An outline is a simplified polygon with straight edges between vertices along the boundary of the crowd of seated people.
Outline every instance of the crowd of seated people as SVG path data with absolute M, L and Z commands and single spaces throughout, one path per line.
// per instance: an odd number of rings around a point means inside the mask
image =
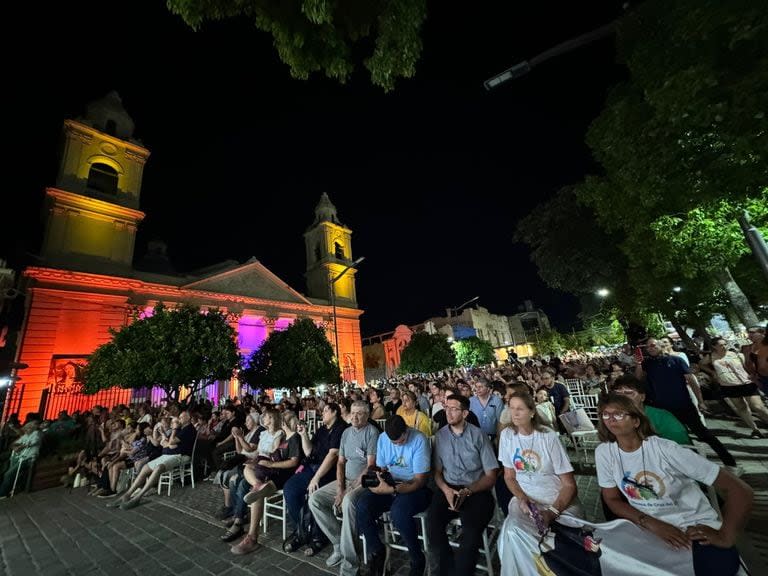
M 319 396 L 291 393 L 275 403 L 268 397 L 234 399 L 219 408 L 209 405 L 96 409 L 55 427 L 81 436 L 87 446 L 70 470 L 93 475 L 93 493 L 123 510 L 137 506 L 163 473 L 188 458 L 196 437 L 198 462 L 221 493 L 221 507 L 215 515 L 226 527 L 221 537 L 234 555 L 257 553 L 266 500 L 281 489 L 290 527 L 282 549 L 311 557 L 329 545 L 328 567 L 348 576 L 364 569 L 374 576 L 384 572 L 385 546 L 379 534 L 384 512 L 408 550 L 409 574 L 422 576 L 429 562 L 431 575 L 472 574 L 489 523 L 498 529 L 498 556 L 504 576 L 546 573 L 567 574 L 574 563 L 583 563 L 585 574 L 736 574 L 740 560 L 733 542 L 749 516 L 752 492 L 728 467 L 717 467 L 692 450 L 691 434 L 712 445 L 727 466 L 736 463 L 700 417 L 707 410 L 694 373 L 701 367 L 718 389 L 736 386 L 745 394 L 722 393 L 721 400 L 748 424 L 747 407 L 760 419 L 763 413 L 751 401 L 757 376 L 743 366 L 746 381 L 725 382 L 723 358 L 731 364 L 742 358 L 720 350 L 727 342 L 715 339 L 710 360 L 705 352 L 683 360 L 663 343 L 650 338 L 642 359 L 630 350 L 611 356 L 592 355 L 510 362 L 503 366 L 395 378 L 366 389 L 330 390 Z M 574 408 L 568 384 L 576 378 L 585 394 L 600 394 L 597 427 L 602 442 L 594 454 L 607 523 L 588 522 L 581 506 L 569 456 L 559 435 L 560 416 Z M 722 514 L 714 509 L 700 485 L 711 485 L 722 492 Z M 454 518 L 461 520 L 457 549 L 450 544 L 447 529 Z M 425 514 L 429 551 L 421 545 L 419 513 Z M 134 470 L 132 483 L 120 482 L 125 469 Z M 364 535 L 368 562 L 364 567 L 360 536 Z

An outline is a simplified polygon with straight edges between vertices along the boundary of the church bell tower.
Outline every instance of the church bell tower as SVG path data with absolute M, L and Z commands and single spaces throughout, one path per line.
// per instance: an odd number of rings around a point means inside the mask
M 143 170 L 150 153 L 133 137 L 134 123 L 123 107 L 119 94 L 112 92 L 104 98 L 88 105 L 85 118 L 65 121 L 63 129 L 63 150 L 56 186 L 46 189 L 46 212 L 45 235 L 40 255 L 47 266 L 99 273 L 129 273 L 132 264 L 137 226 L 145 214 L 138 210 Z
M 327 193 L 323 193 L 315 209 L 315 218 L 313 223 L 305 233 L 308 295 L 312 298 L 330 301 L 330 290 L 333 289 L 337 306 L 353 308 L 357 308 L 355 280 L 356 268 L 350 268 L 338 281 L 331 283 L 334 279 L 353 263 L 351 240 L 352 231 L 339 221 L 336 208 L 330 200 Z

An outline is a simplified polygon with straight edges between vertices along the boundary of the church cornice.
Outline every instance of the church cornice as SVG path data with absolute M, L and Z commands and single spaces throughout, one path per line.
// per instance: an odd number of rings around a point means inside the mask
M 144 212 L 94 198 L 50 187 L 46 189 L 46 195 L 56 200 L 57 207 L 89 212 L 94 215 L 113 219 L 124 220 L 134 223 L 143 220 L 145 216 Z
M 119 148 L 124 148 L 127 155 L 144 164 L 150 155 L 150 151 L 143 147 L 100 131 L 92 127 L 74 120 L 69 119 L 64 121 L 64 130 L 76 137 L 85 143 L 90 143 L 96 134 L 102 140 L 111 143 Z
M 77 292 L 97 289 L 113 292 L 119 292 L 135 301 L 137 295 L 148 301 L 152 300 L 174 302 L 182 302 L 192 300 L 205 301 L 207 306 L 230 306 L 234 304 L 244 307 L 258 309 L 278 309 L 283 312 L 299 315 L 329 315 L 333 312 L 330 306 L 296 303 L 205 291 L 147 282 L 131 278 L 41 267 L 28 267 L 23 274 L 41 284 L 38 288 L 49 290 L 58 290 L 61 294 L 69 293 L 78 298 Z M 363 314 L 363 310 L 337 306 L 337 315 L 346 318 L 358 318 Z M 72 290 L 61 289 L 61 286 L 72 287 Z

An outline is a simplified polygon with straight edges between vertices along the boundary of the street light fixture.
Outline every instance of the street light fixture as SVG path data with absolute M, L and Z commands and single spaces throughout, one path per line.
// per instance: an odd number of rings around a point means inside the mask
M 611 292 L 607 289 L 605 288 L 601 288 L 596 291 L 596 295 L 600 297 L 601 298 L 606 298 L 610 293 Z
M 339 370 L 341 370 L 341 360 L 339 354 L 339 344 L 337 322 L 336 302 L 334 284 L 339 280 L 350 270 L 362 262 L 365 258 L 364 256 L 357 259 L 343 269 L 339 274 L 334 277 L 329 276 L 329 288 L 332 307 L 332 316 L 334 332 L 335 346 L 335 353 Z
M 552 58 L 581 46 L 595 41 L 599 39 L 613 34 L 617 26 L 617 22 L 613 21 L 596 29 L 561 43 L 550 49 L 528 60 L 521 61 L 502 72 L 485 81 L 484 86 L 489 91 L 509 81 L 525 75 L 534 67 Z
M 478 300 L 479 300 L 479 296 L 476 296 L 456 307 L 448 309 L 450 313 L 449 317 L 451 317 L 468 305 Z

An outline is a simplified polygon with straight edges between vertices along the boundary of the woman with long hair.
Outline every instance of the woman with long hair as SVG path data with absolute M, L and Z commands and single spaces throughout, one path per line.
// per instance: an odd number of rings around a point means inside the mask
M 577 497 L 577 489 L 571 465 L 566 452 L 558 437 L 557 433 L 541 424 L 534 399 L 528 393 L 515 393 L 508 400 L 510 423 L 501 431 L 499 445 L 499 458 L 504 466 L 504 480 L 513 497 L 508 506 L 509 513 L 502 528 L 498 546 L 502 567 L 502 574 L 506 576 L 536 574 L 540 539 L 548 532 L 550 525 L 565 516 L 580 517 L 582 513 Z

